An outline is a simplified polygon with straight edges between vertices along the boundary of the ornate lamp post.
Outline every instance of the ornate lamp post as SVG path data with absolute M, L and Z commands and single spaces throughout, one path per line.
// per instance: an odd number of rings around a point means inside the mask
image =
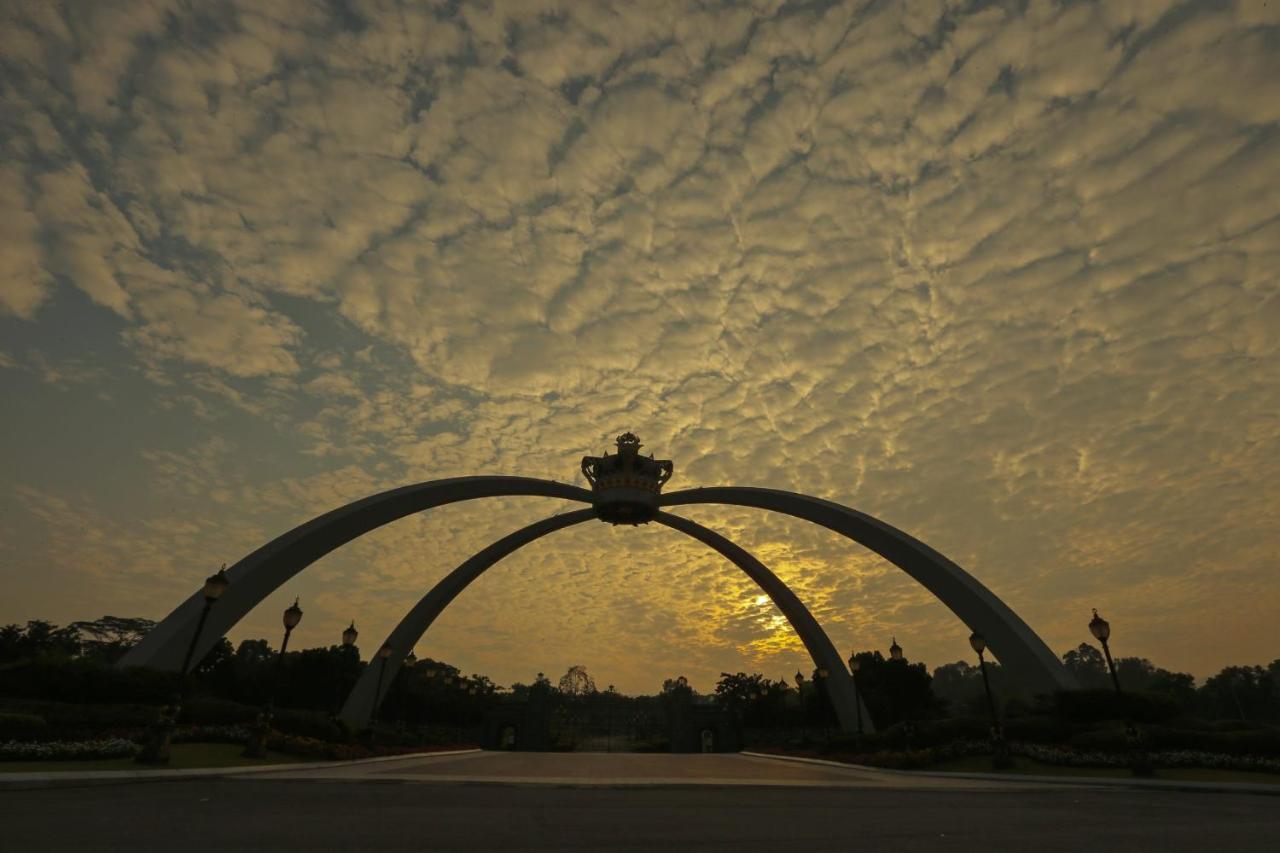
M 1008 752 L 993 693 L 991 689 L 984 654 L 986 645 L 984 635 L 974 631 L 969 638 L 970 647 L 978 654 L 983 682 L 991 719 L 991 732 L 993 752 L 993 767 L 1000 769 L 1006 768 L 1012 765 Z
M 894 637 L 891 642 L 892 643 L 889 649 L 890 659 L 894 661 L 901 661 L 905 660 L 903 650 Z
M 979 632 L 973 632 L 969 639 L 970 646 L 978 654 L 985 693 L 988 703 L 993 732 L 999 729 L 998 712 L 990 685 L 984 656 L 985 646 L 985 638 Z
M 1093 617 L 1088 626 L 1092 635 L 1101 643 L 1116 693 L 1122 693 L 1116 670 L 1109 648 L 1110 624 L 1100 616 L 1095 608 L 1093 612 Z
M 380 667 L 376 684 L 374 700 L 374 705 L 371 716 L 371 729 L 376 727 L 378 722 L 380 705 L 382 697 L 381 688 L 384 679 L 387 662 L 393 651 L 392 647 L 388 644 L 384 644 L 379 650 L 378 655 L 380 662 Z
M 348 628 L 341 633 L 341 659 L 343 663 L 340 667 L 336 681 L 339 690 L 333 714 L 336 721 L 340 716 L 343 698 L 349 688 L 343 673 L 346 663 L 354 652 L 355 645 L 359 635 L 353 619 Z
M 170 745 L 172 733 L 186 691 L 185 676 L 189 669 L 210 609 L 231 585 L 226 573 L 225 562 L 217 572 L 206 579 L 202 590 L 204 604 L 190 643 L 185 653 L 180 672 L 182 680 L 179 693 L 169 705 L 162 708 L 158 720 L 152 725 L 148 740 L 136 759 L 139 763 L 168 764 L 170 757 Z
M 1091 635 L 1101 643 L 1115 691 L 1118 697 L 1123 695 L 1116 669 L 1109 649 L 1110 625 L 1094 608 L 1092 618 L 1088 625 Z M 1126 737 L 1131 751 L 1131 771 L 1137 776 L 1151 776 L 1153 770 L 1145 755 L 1141 745 L 1142 737 L 1134 722 L 1127 718 L 1125 724 Z
M 854 702 L 856 710 L 857 729 L 857 733 L 860 737 L 864 732 L 862 714 L 862 707 L 858 693 L 857 674 L 860 668 L 860 662 L 856 656 L 856 653 L 851 653 L 850 657 L 848 661 L 853 685 Z
M 267 741 L 270 734 L 274 703 L 278 690 L 285 656 L 292 631 L 300 623 L 303 613 L 299 605 L 299 599 L 295 597 L 295 602 L 283 612 L 282 621 L 285 629 L 281 647 L 276 658 L 272 682 L 266 704 L 258 715 L 253 728 L 250 740 L 244 752 L 245 757 L 264 758 L 267 754 Z

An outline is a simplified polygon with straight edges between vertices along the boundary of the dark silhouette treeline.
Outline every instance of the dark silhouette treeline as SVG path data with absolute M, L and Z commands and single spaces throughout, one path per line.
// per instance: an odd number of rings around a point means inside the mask
M 270 700 L 281 713 L 294 709 L 331 722 L 366 665 L 356 647 L 338 645 L 279 653 L 267 640 L 220 641 L 185 680 L 176 674 L 141 669 L 117 670 L 113 665 L 155 625 L 151 620 L 109 617 L 60 627 L 40 620 L 0 627 L 0 712 L 33 708 L 32 701 L 86 705 L 161 705 L 181 690 L 189 697 L 184 703 L 196 722 L 241 722 Z M 540 673 L 531 683 L 502 688 L 482 674 L 467 675 L 448 663 L 424 658 L 406 662 L 391 684 L 380 714 L 383 723 L 403 728 L 420 726 L 477 727 L 494 704 L 550 700 L 555 742 L 606 748 L 661 746 L 664 714 L 675 701 L 714 704 L 731 713 L 745 730 L 837 729 L 838 725 L 819 671 L 808 674 L 798 691 L 794 679 L 772 680 L 759 674 L 723 673 L 711 693 L 700 697 L 682 676 L 670 678 L 651 696 L 624 696 L 609 686 L 601 692 L 583 667 L 572 667 L 556 684 Z M 1056 714 L 1078 720 L 1105 719 L 1163 720 L 1190 717 L 1264 724 L 1280 722 L 1280 659 L 1265 666 L 1229 666 L 1198 686 L 1191 675 L 1163 669 L 1142 658 L 1119 658 L 1115 663 L 1125 696 L 1116 696 L 1102 653 L 1086 643 L 1062 656 L 1084 689 L 1047 698 L 1017 695 L 998 664 L 988 662 L 988 673 L 1003 719 L 1038 714 Z M 859 652 L 858 691 L 877 730 L 918 721 L 985 717 L 988 708 L 978 667 L 962 661 L 939 666 L 931 674 L 923 663 L 888 659 L 878 651 Z

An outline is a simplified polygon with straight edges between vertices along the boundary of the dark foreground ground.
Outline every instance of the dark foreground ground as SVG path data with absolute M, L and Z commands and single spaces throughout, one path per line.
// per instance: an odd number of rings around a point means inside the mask
M 656 786 L 635 788 L 508 784 L 467 780 L 441 782 L 385 773 L 362 779 L 318 775 L 313 778 L 213 778 L 90 787 L 0 791 L 0 850 L 297 850 L 428 849 L 457 850 L 700 850 L 1031 851 L 1243 851 L 1280 849 L 1280 796 L 1013 786 L 983 789 L 914 787 L 886 778 L 893 787 L 876 787 L 869 778 L 855 787 Z

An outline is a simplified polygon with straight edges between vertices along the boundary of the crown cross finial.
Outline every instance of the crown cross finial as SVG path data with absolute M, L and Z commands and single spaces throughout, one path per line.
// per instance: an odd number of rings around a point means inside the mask
M 669 460 L 656 460 L 652 456 L 642 457 L 638 453 L 642 445 L 635 433 L 625 432 L 616 438 L 617 453 L 595 457 L 583 457 L 581 465 L 582 473 L 592 487 L 595 497 L 594 504 L 598 517 L 610 523 L 635 525 L 649 522 L 657 510 L 657 500 L 663 486 L 673 474 L 673 463 Z

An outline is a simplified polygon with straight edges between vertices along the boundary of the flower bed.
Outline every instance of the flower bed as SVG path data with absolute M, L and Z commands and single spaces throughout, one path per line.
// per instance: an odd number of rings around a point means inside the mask
M 336 761 L 341 760 L 353 760 L 373 757 L 403 755 L 456 748 L 460 747 L 435 747 L 384 745 L 369 745 L 354 743 L 334 743 L 312 738 L 273 732 L 268 739 L 268 747 L 275 751 L 307 759 Z
M 140 745 L 131 740 L 119 738 L 84 741 L 25 742 L 11 741 L 0 743 L 0 761 L 55 761 L 123 758 L 133 756 L 140 750 Z

